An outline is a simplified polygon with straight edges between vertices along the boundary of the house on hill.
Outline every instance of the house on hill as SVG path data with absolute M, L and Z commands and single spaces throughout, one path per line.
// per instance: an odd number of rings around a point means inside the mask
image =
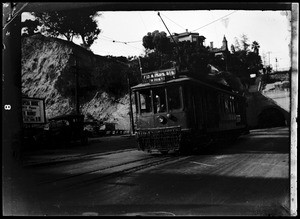
M 215 56 L 227 54 L 229 53 L 228 47 L 228 43 L 226 38 L 225 35 L 224 35 L 221 48 L 214 48 L 213 43 L 214 42 L 210 42 L 210 52 L 215 54 Z
M 170 37 L 169 37 L 171 42 L 175 41 L 176 42 L 181 42 L 185 41 L 194 42 L 198 42 L 203 45 L 203 43 L 206 38 L 203 36 L 201 35 L 200 37 L 199 33 L 193 33 L 188 31 L 188 29 L 185 30 L 187 31 L 179 34 L 177 33 L 172 33 L 174 34 Z

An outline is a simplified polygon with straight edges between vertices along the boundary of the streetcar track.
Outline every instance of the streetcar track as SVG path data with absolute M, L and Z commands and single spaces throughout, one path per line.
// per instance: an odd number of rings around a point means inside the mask
M 45 184 L 52 183 L 65 180 L 72 178 L 81 176 L 86 175 L 100 171 L 101 171 L 118 167 L 129 164 L 138 162 L 143 161 L 150 159 L 153 159 L 153 157 L 149 157 L 147 158 L 146 158 L 130 161 L 123 163 L 118 164 L 111 166 L 105 167 L 98 169 L 92 170 L 85 172 L 77 174 L 76 174 L 69 176 L 59 178 L 49 181 L 45 181 L 38 184 L 40 185 Z
M 49 181 L 45 181 L 38 184 L 39 186 L 52 184 L 60 187 L 63 191 L 70 190 L 93 183 L 97 181 L 113 177 L 118 177 L 145 169 L 170 162 L 171 161 L 176 161 L 189 158 L 190 157 L 175 157 L 165 157 L 164 158 L 158 157 L 149 157 L 145 159 L 141 159 L 128 162 L 115 165 L 94 170 L 74 175 L 53 180 Z M 103 173 L 105 174 L 99 176 L 92 175 L 88 175 L 90 174 L 103 171 L 107 171 L 124 166 L 128 166 L 129 165 L 135 165 L 130 167 L 116 171 L 108 173 Z M 83 176 L 90 176 L 90 179 L 86 179 L 80 180 Z M 149 160 L 151 161 L 144 164 L 137 164 L 142 161 L 146 161 Z M 75 178 L 78 182 L 74 183 Z M 71 179 L 71 183 L 67 181 Z
M 100 180 L 105 179 L 112 177 L 120 177 L 130 173 L 136 172 L 141 170 L 156 166 L 168 163 L 170 161 L 177 161 L 186 159 L 192 157 L 190 156 L 186 157 L 168 157 L 164 159 L 159 159 L 155 161 L 140 165 L 128 168 L 118 171 L 106 174 L 101 176 L 95 177 L 91 179 L 82 181 L 81 182 L 74 185 L 69 186 L 68 189 L 68 190 L 72 190 L 77 188 L 79 187 L 86 186 L 90 184 L 92 184 Z
M 79 177 L 85 175 L 91 174 L 99 171 L 103 171 L 106 170 L 111 169 L 122 166 L 137 163 L 143 161 L 145 161 L 153 159 L 157 159 L 157 157 L 147 157 L 145 158 L 144 158 L 136 160 L 132 160 L 124 163 L 120 163 L 115 165 L 105 167 L 98 169 L 96 169 L 81 173 L 77 174 L 74 174 L 69 176 L 58 178 L 52 180 L 40 182 L 38 185 L 46 184 L 51 183 L 57 182 L 65 180 L 76 177 Z
M 49 159 L 48 161 L 44 162 L 36 162 L 30 163 L 26 165 L 22 165 L 25 167 L 41 167 L 46 166 L 55 165 L 68 162 L 76 162 L 85 158 L 93 158 L 93 157 L 109 155 L 114 154 L 125 152 L 133 151 L 137 149 L 125 149 L 123 150 L 119 150 L 115 151 L 105 152 L 89 153 L 71 156 L 69 156 L 53 159 Z
M 170 156 L 166 157 L 156 157 L 150 156 L 152 157 L 148 157 L 136 160 L 132 160 L 127 162 L 104 167 L 80 173 L 58 178 L 54 179 L 48 180 L 38 183 L 39 186 L 52 184 L 58 187 L 60 183 L 63 188 L 67 184 L 71 184 L 68 188 L 72 189 L 74 187 L 79 187 L 83 185 L 89 184 L 102 179 L 111 177 L 115 176 L 117 177 L 126 174 L 139 171 L 140 170 L 159 165 L 166 163 L 170 161 L 177 161 L 181 159 L 185 159 L 193 156 L 179 157 Z M 102 153 L 90 153 L 73 156 L 77 158 L 77 159 L 59 161 L 54 163 L 71 162 L 75 162 L 83 158 L 89 159 L 93 157 L 108 155 L 117 154 L 119 153 L 132 151 L 137 149 L 127 149 L 125 150 L 121 150 Z M 109 173 L 105 173 L 97 176 L 92 174 L 104 172 L 111 170 L 115 168 L 122 168 L 122 166 L 127 166 L 129 165 L 133 165 L 135 166 L 123 169 Z M 225 169 L 229 166 L 233 164 L 233 162 L 229 162 L 216 170 L 218 172 Z M 147 161 L 147 163 L 139 165 L 134 165 L 139 163 L 139 162 Z M 86 176 L 91 179 L 85 179 L 85 175 Z M 72 180 L 74 181 L 68 183 L 68 180 Z M 75 181 L 74 185 L 71 183 Z M 78 181 L 82 178 L 82 181 Z M 234 164 L 237 165 L 237 163 Z

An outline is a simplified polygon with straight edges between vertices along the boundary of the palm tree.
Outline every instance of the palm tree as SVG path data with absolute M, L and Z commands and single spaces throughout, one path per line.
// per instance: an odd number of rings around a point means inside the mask
M 260 44 L 259 46 L 258 42 L 254 41 L 253 42 L 251 46 L 252 50 L 253 48 L 254 53 L 258 54 L 259 52 Z

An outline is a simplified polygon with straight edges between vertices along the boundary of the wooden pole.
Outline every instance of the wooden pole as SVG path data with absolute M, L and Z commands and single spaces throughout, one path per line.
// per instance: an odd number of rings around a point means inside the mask
M 136 133 L 135 132 L 134 126 L 133 113 L 132 105 L 131 94 L 130 81 L 127 73 L 127 77 L 128 91 L 129 95 L 130 107 L 130 113 L 129 111 L 130 115 L 130 126 L 131 124 L 130 128 L 131 126 L 130 130 L 131 128 L 130 134 Z

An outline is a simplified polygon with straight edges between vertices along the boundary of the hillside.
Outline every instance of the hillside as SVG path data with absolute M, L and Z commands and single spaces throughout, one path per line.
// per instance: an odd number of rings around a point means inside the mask
M 73 113 L 75 108 L 74 101 L 74 90 L 72 86 L 74 83 L 74 73 L 72 67 L 74 56 L 79 64 L 80 86 L 84 87 L 87 91 L 81 92 L 80 105 L 81 112 L 86 116 L 91 114 L 96 120 L 104 122 L 112 122 L 116 123 L 116 128 L 129 130 L 129 97 L 125 94 L 117 98 L 105 92 L 97 85 L 100 80 L 104 80 L 103 74 L 107 73 L 106 66 L 110 65 L 111 61 L 107 58 L 95 55 L 91 52 L 84 49 L 72 43 L 62 40 L 53 38 L 45 37 L 41 35 L 34 35 L 34 36 L 22 38 L 22 94 L 31 97 L 45 98 L 46 112 L 47 119 L 57 116 L 67 114 Z

